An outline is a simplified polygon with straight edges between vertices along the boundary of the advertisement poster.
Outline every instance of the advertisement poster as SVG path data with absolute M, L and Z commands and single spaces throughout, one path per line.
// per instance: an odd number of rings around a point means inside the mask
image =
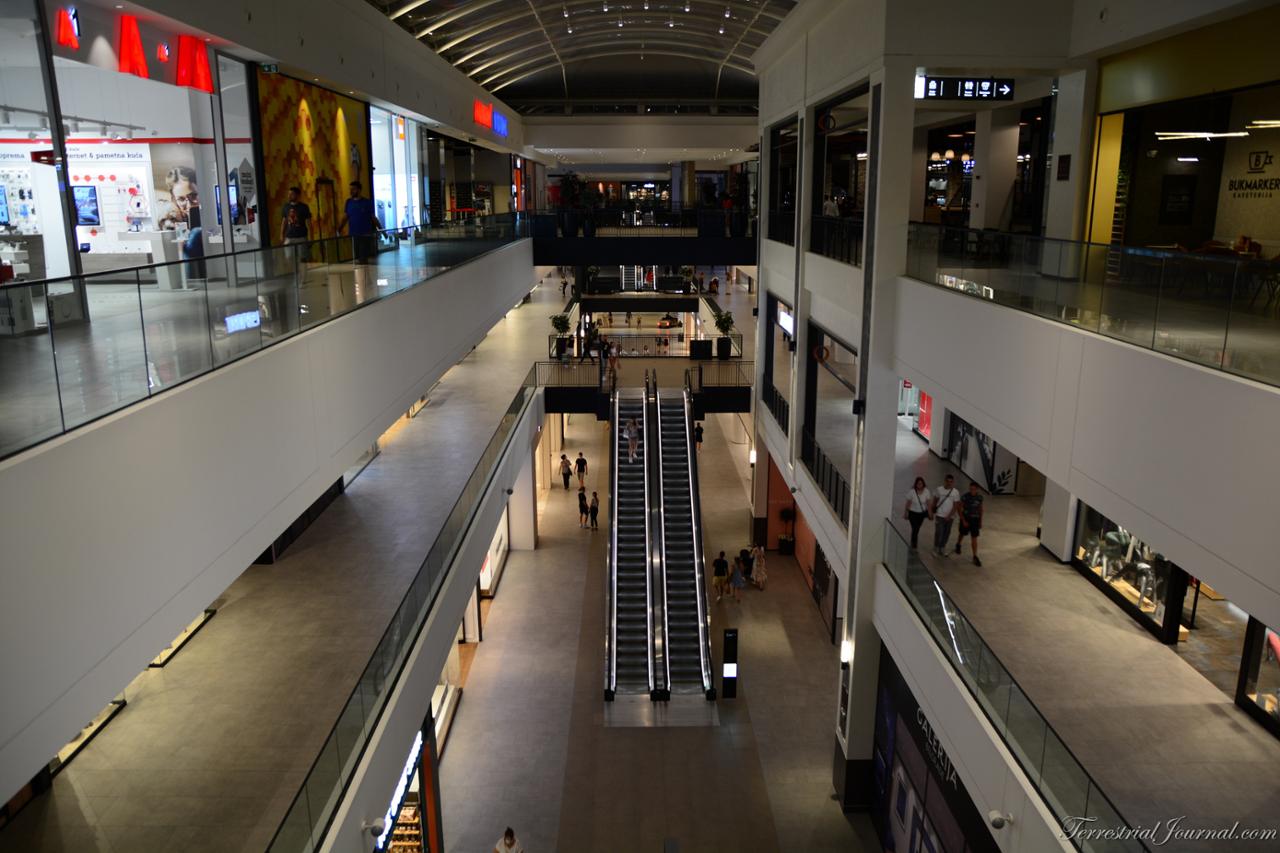
M 919 394 L 915 426 L 915 431 L 926 439 L 931 439 L 932 417 L 932 399 L 930 395 L 921 390 Z

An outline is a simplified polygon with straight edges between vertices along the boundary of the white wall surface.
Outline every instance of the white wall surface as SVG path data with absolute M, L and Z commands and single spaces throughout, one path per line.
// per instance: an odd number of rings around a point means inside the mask
M 422 285 L 346 315 L 143 403 L 0 463 L 0 541 L 5 542 L 0 618 L 0 648 L 15 650 L 0 662 L 0 799 L 18 789 L 234 579 L 418 397 L 477 342 L 534 284 L 530 240 L 512 244 Z
M 341 803 L 321 850 L 361 853 L 371 849 L 361 823 L 384 816 L 415 737 L 420 728 L 472 594 L 495 529 L 507 504 L 506 488 L 512 488 L 529 465 L 544 417 L 545 393 L 539 390 L 520 422 L 514 427 L 512 439 L 483 497 L 476 519 L 467 533 L 427 623 L 415 645 Z
M 807 251 L 804 255 L 803 282 L 813 301 L 811 315 L 823 328 L 855 347 L 860 346 L 862 336 L 863 292 L 863 270 Z
M 744 149 L 759 141 L 757 120 L 752 117 L 728 117 L 663 121 L 636 116 L 632 117 L 533 117 L 525 120 L 525 145 L 535 148 L 667 149 L 691 148 L 710 149 Z M 589 171 L 589 166 L 579 165 L 580 170 Z M 726 162 L 748 159 L 744 156 Z
M 1235 16 L 1267 4 L 1237 0 L 1164 0 L 1158 3 L 1147 0 L 1074 0 L 1070 24 L 1070 51 L 1073 56 L 1104 54 L 1161 38 L 1213 21 Z
M 1060 837 L 1056 822 L 981 709 L 883 567 L 875 574 L 874 623 L 880 638 L 889 651 L 956 770 L 960 780 L 981 816 L 994 809 L 1013 816 L 1013 823 L 991 834 L 1004 853 L 1043 853 L 1074 850 L 1069 841 Z
M 431 119 L 464 136 L 469 134 L 491 145 L 518 153 L 524 144 L 522 118 L 364 0 L 225 0 L 215 3 L 192 3 L 185 0 L 142 0 L 137 4 L 243 48 L 229 51 L 248 58 L 265 57 L 317 77 L 323 81 L 371 98 L 417 119 Z M 476 98 L 492 103 L 509 118 L 509 136 L 504 140 L 472 122 L 472 104 Z
M 760 242 L 760 286 L 779 297 L 789 305 L 795 308 L 795 248 L 779 242 L 763 238 Z M 760 316 L 763 323 L 766 313 L 762 302 Z
M 935 396 L 935 411 L 943 407 L 956 412 L 1095 509 L 1131 529 L 1165 555 L 1268 624 L 1280 624 L 1280 570 L 1271 533 L 1280 464 L 1269 437 L 1280 422 L 1280 390 L 905 278 L 900 280 L 896 359 L 901 376 L 910 377 Z
M 954 57 L 964 64 L 983 65 L 997 64 L 1005 67 L 1034 66 L 1046 59 L 1057 60 L 1066 56 L 1072 4 L 1060 0 L 976 0 L 959 8 L 941 6 L 934 0 L 893 0 L 888 3 L 884 52 L 899 56 Z

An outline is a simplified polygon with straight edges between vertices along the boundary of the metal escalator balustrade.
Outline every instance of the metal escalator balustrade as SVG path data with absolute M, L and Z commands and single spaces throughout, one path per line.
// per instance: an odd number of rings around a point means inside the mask
M 715 698 L 711 680 L 699 505 L 696 476 L 696 457 L 691 438 L 691 397 L 686 391 L 658 391 L 657 398 L 659 439 L 658 482 L 662 529 L 662 573 L 664 588 L 664 657 L 669 693 L 684 694 L 702 692 L 709 698 Z
M 637 390 L 615 392 L 613 396 L 613 472 L 611 518 L 610 590 L 612 595 L 609 636 L 612 643 L 605 697 L 611 700 L 616 693 L 636 694 L 653 693 L 656 687 L 653 655 L 652 592 L 650 586 L 649 555 L 649 512 L 646 429 L 647 423 L 645 393 Z M 640 429 L 636 460 L 631 463 L 625 426 L 634 417 Z

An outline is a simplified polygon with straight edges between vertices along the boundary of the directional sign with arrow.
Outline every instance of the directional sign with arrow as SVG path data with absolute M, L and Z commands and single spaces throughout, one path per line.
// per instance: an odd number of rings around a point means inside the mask
M 973 100 L 1008 101 L 1014 98 L 1014 79 L 1006 78 L 930 77 L 926 77 L 923 92 L 923 98 L 933 100 Z

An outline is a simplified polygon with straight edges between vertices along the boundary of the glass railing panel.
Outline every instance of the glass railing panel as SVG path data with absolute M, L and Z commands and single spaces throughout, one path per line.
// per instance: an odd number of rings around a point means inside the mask
M 49 285 L 50 329 L 56 346 L 58 387 L 62 402 L 65 427 L 72 428 L 146 398 L 148 394 L 148 366 L 144 341 L 140 289 L 136 269 L 67 280 Z M 196 329 L 196 339 L 202 338 L 202 331 Z
M 1251 260 L 1240 263 L 1225 342 L 1224 369 L 1272 385 L 1280 385 L 1280 260 Z
M 277 832 L 269 849 L 275 853 L 310 850 L 313 844 L 312 831 L 314 824 L 311 815 L 308 798 L 305 790 L 296 797 Z
M 1079 816 L 1095 818 L 1091 826 L 1111 829 L 1129 826 L 1044 718 L 920 559 L 891 521 L 886 520 L 883 554 L 885 568 L 989 720 L 1054 816 L 1062 823 Z M 1138 851 L 1144 848 L 1136 841 L 1107 842 L 1114 847 L 1073 838 L 1072 842 L 1079 850 Z
M 48 308 L 45 298 L 45 285 L 11 286 L 0 291 L 0 368 L 3 372 L 4 402 L 0 410 L 0 456 L 14 452 L 30 444 L 59 434 L 63 429 L 58 392 L 58 381 L 53 340 L 48 331 Z
M 1153 338 L 1155 349 L 1188 360 L 1214 367 L 1222 367 L 1227 330 L 1239 263 L 1232 257 L 1182 255 L 1166 257 Z
M 298 267 L 299 258 L 303 255 L 309 255 L 310 246 L 301 245 L 265 249 L 253 255 L 258 294 L 262 340 L 267 345 L 286 338 L 299 330 Z
M 258 308 L 256 280 L 252 276 L 243 281 L 235 273 L 237 264 L 233 263 L 234 257 L 220 256 L 205 260 L 204 265 L 207 277 L 203 286 L 208 311 L 208 326 L 204 333 L 209 342 L 214 366 L 221 366 L 261 348 L 260 315 Z
M 154 394 L 209 371 L 214 365 L 207 280 L 187 275 L 187 261 L 159 265 L 153 269 L 155 284 L 147 285 L 144 280 L 139 292 L 145 333 L 146 354 L 150 393 Z M 104 315 L 91 303 L 92 327 L 102 323 Z M 173 289 L 167 285 L 181 285 Z
M 1100 333 L 1148 348 L 1152 347 L 1157 313 L 1164 274 L 1165 256 L 1145 250 L 1120 247 L 1114 247 L 1108 252 L 1105 263 L 1105 279 L 1102 294 Z

